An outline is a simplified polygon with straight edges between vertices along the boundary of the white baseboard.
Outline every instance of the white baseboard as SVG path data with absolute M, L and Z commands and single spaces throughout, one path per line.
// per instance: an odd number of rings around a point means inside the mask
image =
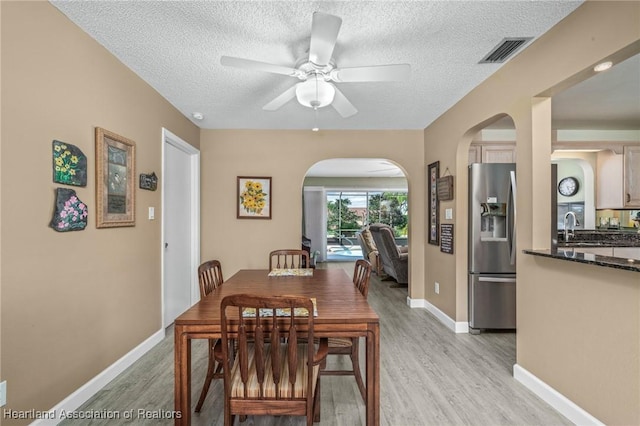
M 456 322 L 434 305 L 430 303 L 424 299 L 412 299 L 409 297 L 407 297 L 407 303 L 409 307 L 414 308 L 423 308 L 430 312 L 442 323 L 450 329 L 456 333 L 468 333 L 469 331 L 468 322 Z
M 63 411 L 67 413 L 72 412 L 76 410 L 112 380 L 161 341 L 165 338 L 165 329 L 160 329 L 135 348 L 111 365 L 90 380 L 48 411 L 49 414 L 47 419 L 42 418 L 35 421 L 30 425 L 45 426 L 56 425 L 64 419 L 60 417 Z
M 513 368 L 513 372 L 514 378 L 555 409 L 576 425 L 585 425 L 604 426 L 604 424 L 560 393 L 531 373 L 516 363 Z

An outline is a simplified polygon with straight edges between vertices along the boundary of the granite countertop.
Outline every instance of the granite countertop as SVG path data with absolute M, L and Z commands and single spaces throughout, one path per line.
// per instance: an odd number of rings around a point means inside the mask
M 580 253 L 570 249 L 559 248 L 556 250 L 522 250 L 526 254 L 545 257 L 568 261 L 595 265 L 600 266 L 626 270 L 640 272 L 640 260 L 628 259 L 616 257 L 602 256 L 589 253 Z
M 568 242 L 564 242 L 564 233 L 561 231 L 558 232 L 558 246 L 565 247 L 640 247 L 640 233 L 633 228 L 628 230 L 576 230 L 573 237 L 570 237 Z

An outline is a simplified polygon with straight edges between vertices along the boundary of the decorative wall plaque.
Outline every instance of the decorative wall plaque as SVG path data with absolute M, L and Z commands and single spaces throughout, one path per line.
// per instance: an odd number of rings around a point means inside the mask
M 53 140 L 52 145 L 53 175 L 53 181 L 57 183 L 78 186 L 86 186 L 87 182 L 87 158 L 79 148 L 71 144 L 63 142 L 57 140 Z
M 447 201 L 453 199 L 454 184 L 454 180 L 452 175 L 448 175 L 437 179 L 436 183 L 437 187 L 437 196 L 439 201 Z
M 140 174 L 139 181 L 139 186 L 142 190 L 143 189 L 154 191 L 157 189 L 157 177 L 153 171 L 151 174 Z
M 50 227 L 59 232 L 76 231 L 84 230 L 87 224 L 88 212 L 87 206 L 77 196 L 73 189 L 65 188 L 56 188 L 56 195 L 54 211 L 50 224 Z
M 454 239 L 453 241 L 454 233 L 454 224 L 440 224 L 440 246 L 441 252 L 452 254 L 454 253 Z

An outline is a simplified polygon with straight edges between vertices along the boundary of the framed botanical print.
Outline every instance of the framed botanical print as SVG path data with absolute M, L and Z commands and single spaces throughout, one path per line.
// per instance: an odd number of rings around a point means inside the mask
M 272 193 L 271 177 L 251 177 L 239 176 L 237 179 L 237 219 L 271 219 Z
M 96 209 L 97 213 L 96 228 L 135 226 L 135 194 L 134 190 L 135 162 L 135 142 L 102 128 L 96 128 Z
M 427 179 L 428 197 L 428 215 L 429 219 L 428 240 L 428 244 L 439 245 L 438 230 L 439 232 L 439 213 L 437 191 L 437 181 L 439 177 L 439 161 L 437 161 L 428 165 Z

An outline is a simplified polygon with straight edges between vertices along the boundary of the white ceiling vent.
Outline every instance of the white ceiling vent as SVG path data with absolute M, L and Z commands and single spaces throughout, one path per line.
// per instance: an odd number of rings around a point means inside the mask
M 519 38 L 505 38 L 478 63 L 503 63 L 525 44 L 534 37 L 521 37 Z

